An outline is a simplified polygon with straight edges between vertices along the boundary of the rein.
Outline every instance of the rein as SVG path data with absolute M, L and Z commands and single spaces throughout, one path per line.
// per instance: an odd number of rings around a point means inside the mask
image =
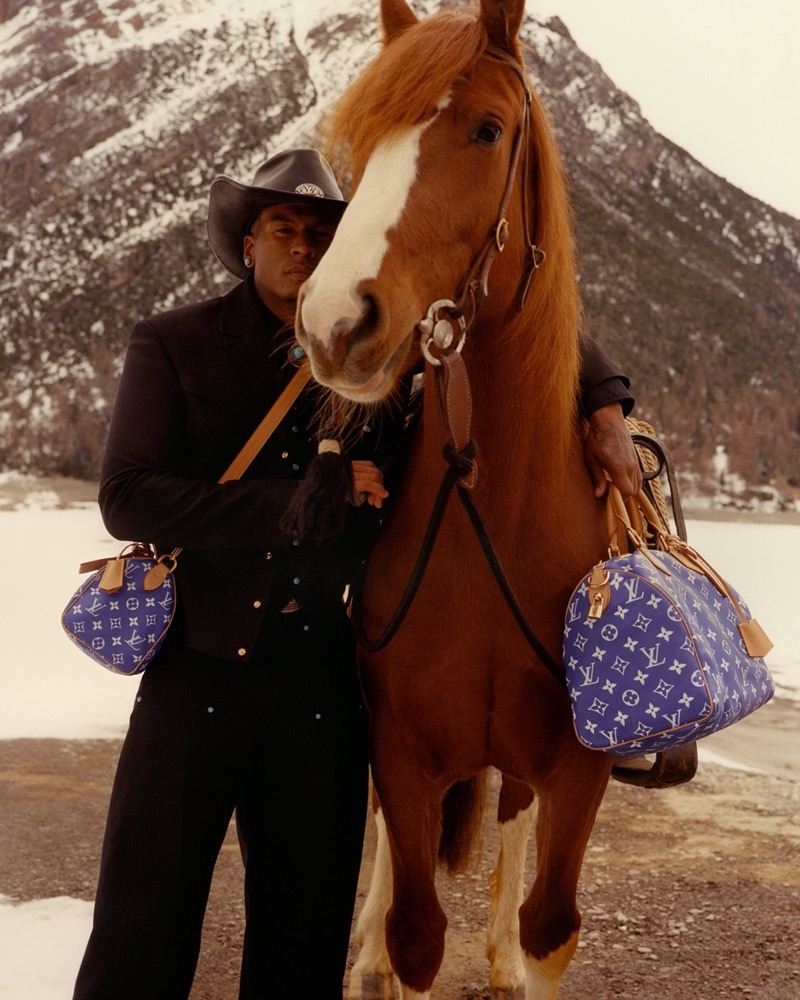
M 442 450 L 447 464 L 415 564 L 401 599 L 384 630 L 377 639 L 369 639 L 363 628 L 363 587 L 356 588 L 353 617 L 359 642 L 366 651 L 373 652 L 385 647 L 398 631 L 419 589 L 454 486 L 472 524 L 490 568 L 510 610 L 525 638 L 543 664 L 562 686 L 566 685 L 565 675 L 561 666 L 550 654 L 532 628 L 503 568 L 472 495 L 472 491 L 477 473 L 475 459 L 477 444 L 469 435 L 471 404 L 466 368 L 459 352 L 455 350 L 442 356 L 440 367 L 436 369 L 438 394 L 443 420 L 451 438 Z
M 356 590 L 353 615 L 359 642 L 369 652 L 377 651 L 389 643 L 401 625 L 420 586 L 454 486 L 475 532 L 488 564 L 508 606 L 523 635 L 542 663 L 562 686 L 566 685 L 564 670 L 547 650 L 532 628 L 503 568 L 472 495 L 477 476 L 475 458 L 478 444 L 470 437 L 472 406 L 468 375 L 461 353 L 467 331 L 474 322 L 481 304 L 488 291 L 488 277 L 496 255 L 504 249 L 508 238 L 508 222 L 506 217 L 524 148 L 527 161 L 531 95 L 522 68 L 508 53 L 489 47 L 486 54 L 508 63 L 519 76 L 525 95 L 522 121 L 515 138 L 506 185 L 498 213 L 498 220 L 476 258 L 464 282 L 460 301 L 436 300 L 419 324 L 422 352 L 434 371 L 441 418 L 450 439 L 442 450 L 447 465 L 412 573 L 399 603 L 384 630 L 376 640 L 368 639 L 363 628 L 363 587 Z M 531 253 L 521 280 L 520 305 L 524 300 L 534 270 L 544 262 L 545 253 L 530 241 L 527 195 L 527 184 L 523 184 L 523 222 L 525 241 Z M 471 304 L 471 317 L 465 320 L 466 310 Z

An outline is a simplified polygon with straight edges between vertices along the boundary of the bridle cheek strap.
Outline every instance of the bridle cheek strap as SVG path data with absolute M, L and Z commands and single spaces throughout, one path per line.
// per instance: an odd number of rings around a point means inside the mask
M 529 170 L 528 155 L 530 132 L 530 108 L 532 96 L 522 67 L 511 54 L 493 47 L 487 47 L 486 54 L 507 64 L 515 71 L 523 88 L 524 98 L 521 121 L 515 137 L 506 184 L 497 215 L 497 220 L 481 249 L 476 256 L 463 284 L 460 298 L 446 311 L 452 320 L 457 321 L 466 317 L 466 329 L 471 326 L 484 299 L 488 293 L 488 283 L 490 271 L 497 254 L 503 250 L 507 242 L 509 233 L 508 210 L 521 162 L 523 162 L 524 181 L 522 187 L 522 218 L 527 258 L 520 284 L 519 306 L 523 305 L 534 270 L 544 262 L 545 252 L 532 243 L 527 176 Z

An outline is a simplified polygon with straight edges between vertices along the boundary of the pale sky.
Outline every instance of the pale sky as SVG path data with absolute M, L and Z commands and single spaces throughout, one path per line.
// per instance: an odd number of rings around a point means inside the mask
M 526 0 L 531 15 L 560 16 L 581 48 L 600 63 L 614 82 L 640 104 L 643 114 L 657 130 L 688 151 L 708 168 L 765 202 L 800 219 L 800 0 L 638 0 Z M 340 8 L 348 0 L 291 0 L 298 19 L 306 22 L 322 9 Z M 375 0 L 376 24 L 380 2 Z M 422 10 L 411 0 L 412 9 Z
M 599 62 L 618 87 L 634 97 L 653 126 L 720 176 L 775 207 L 800 219 L 800 0 L 620 0 L 527 0 L 527 10 L 533 15 L 559 15 L 580 47 Z

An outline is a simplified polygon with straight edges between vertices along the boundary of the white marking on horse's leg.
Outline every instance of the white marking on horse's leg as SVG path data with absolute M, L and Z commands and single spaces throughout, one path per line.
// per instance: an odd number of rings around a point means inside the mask
M 375 973 L 389 976 L 392 972 L 385 939 L 385 917 L 391 904 L 392 894 L 392 877 L 390 851 L 385 821 L 382 810 L 378 809 L 375 813 L 377 841 L 373 873 L 368 894 L 356 925 L 356 941 L 361 950 L 350 974 L 351 984 L 362 976 Z
M 541 960 L 533 958 L 525 953 L 524 957 L 525 969 L 526 1000 L 556 1000 L 560 982 L 564 973 L 572 958 L 577 947 L 579 934 L 576 930 L 565 944 Z
M 492 918 L 487 937 L 487 956 L 491 965 L 489 983 L 491 988 L 511 992 L 524 981 L 525 971 L 519 941 L 519 908 L 523 900 L 526 854 L 535 807 L 533 803 L 526 809 L 521 811 L 511 820 L 498 824 L 500 835 L 500 846 L 496 865 L 490 876 L 489 883 L 492 908 Z
M 380 975 L 351 978 L 347 994 L 347 1000 L 394 1000 L 395 996 L 394 987 L 394 976 L 390 974 L 385 976 Z

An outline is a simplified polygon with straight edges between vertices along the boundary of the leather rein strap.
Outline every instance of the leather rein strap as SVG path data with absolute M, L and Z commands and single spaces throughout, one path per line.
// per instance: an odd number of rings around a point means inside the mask
M 467 373 L 460 353 L 454 351 L 442 356 L 442 366 L 436 370 L 440 407 L 450 438 L 442 451 L 447 465 L 414 567 L 401 599 L 383 632 L 375 639 L 369 639 L 363 628 L 363 586 L 355 589 L 353 617 L 360 645 L 371 653 L 386 646 L 398 631 L 419 589 L 439 531 L 451 492 L 455 485 L 460 500 L 466 511 L 494 577 L 513 616 L 525 638 L 540 660 L 561 686 L 567 686 L 563 669 L 545 647 L 532 628 L 503 568 L 472 495 L 477 472 L 475 461 L 477 445 L 470 435 L 471 402 Z

